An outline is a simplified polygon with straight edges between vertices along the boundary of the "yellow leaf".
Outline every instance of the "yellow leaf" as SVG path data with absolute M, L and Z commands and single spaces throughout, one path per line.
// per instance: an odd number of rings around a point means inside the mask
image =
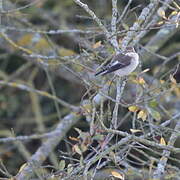
M 136 129 L 131 129 L 129 130 L 133 133 L 139 132 L 142 132 L 142 130 Z
M 180 98 L 180 88 L 176 87 L 172 87 L 175 88 L 173 90 L 178 98 Z M 174 86 L 175 86 L 175 85 L 174 84 Z
M 47 49 L 50 48 L 49 42 L 45 39 L 43 38 L 39 38 L 39 39 L 34 46 L 34 49 L 37 50 Z
M 123 180 L 124 180 L 124 174 L 120 174 L 119 172 L 113 171 L 111 173 L 113 177 Z
M 93 46 L 93 49 L 95 49 L 101 46 L 101 41 L 96 42 Z
M 144 70 L 140 73 L 145 73 L 151 70 L 148 68 Z
M 17 41 L 17 45 L 22 46 L 26 46 L 31 44 L 32 42 L 31 43 L 33 36 L 32 34 L 25 34 L 27 35 L 24 35 Z
M 178 12 L 177 11 L 173 11 L 169 16 L 169 17 L 172 16 L 177 15 Z
M 61 64 L 61 62 L 60 61 L 55 59 L 52 59 L 46 63 L 48 63 L 48 65 L 52 66 L 56 66 Z
M 138 114 L 137 118 L 140 119 L 142 119 L 144 122 L 147 118 L 147 112 L 145 110 L 141 110 Z
M 71 56 L 76 54 L 75 51 L 69 49 L 63 48 L 61 47 L 58 51 L 61 56 Z
M 173 76 L 173 75 L 170 74 L 170 81 L 175 84 L 177 84 L 176 80 Z
M 76 137 L 69 136 L 69 139 L 73 141 L 77 141 L 78 143 L 79 139 L 80 138 L 74 138 Z
M 82 155 L 82 152 L 77 144 L 76 143 L 73 147 L 73 150 L 80 155 Z
M 129 106 L 128 109 L 130 112 L 135 112 L 139 110 L 139 107 L 135 106 Z
M 164 80 L 160 80 L 160 83 L 163 84 L 166 82 Z
M 138 79 L 139 84 L 144 85 L 146 83 L 144 79 L 141 77 Z
M 91 104 L 87 104 L 89 103 L 85 104 L 82 106 L 82 107 L 85 112 L 90 113 L 92 109 L 92 108 Z
M 160 21 L 156 24 L 159 25 L 163 25 L 164 23 L 164 21 Z
M 87 150 L 87 145 L 83 143 L 81 145 L 81 151 L 84 152 Z M 82 153 L 81 152 L 81 154 L 82 154 Z
M 159 8 L 157 12 L 159 16 L 164 18 L 167 19 L 165 15 L 165 12 L 163 8 Z
M 24 163 L 20 168 L 18 172 L 19 174 L 27 165 L 27 163 Z
M 166 143 L 163 137 L 161 137 L 160 142 L 161 145 L 166 145 Z

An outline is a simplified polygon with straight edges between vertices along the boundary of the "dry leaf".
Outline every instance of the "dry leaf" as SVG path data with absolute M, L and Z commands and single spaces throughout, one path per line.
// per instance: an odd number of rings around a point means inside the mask
M 156 24 L 159 26 L 164 24 L 164 21 L 160 21 Z
M 93 49 L 95 49 L 101 46 L 101 44 L 102 46 L 101 41 L 96 42 L 93 46 Z
M 170 81 L 175 84 L 177 84 L 176 80 L 173 76 L 173 75 L 170 74 Z
M 113 171 L 111 173 L 113 177 L 123 180 L 124 180 L 124 174 L 120 174 L 119 172 Z
M 139 84 L 144 85 L 146 83 L 144 79 L 141 77 L 138 79 Z
M 148 68 L 144 70 L 140 73 L 145 73 L 151 70 Z
M 19 174 L 27 165 L 27 163 L 24 163 L 20 168 L 18 172 Z
M 133 133 L 139 132 L 142 132 L 142 130 L 136 129 L 131 129 L 129 130 Z
M 161 137 L 160 142 L 161 145 L 166 145 L 166 143 L 163 137 Z
M 70 136 L 69 135 L 69 139 L 75 141 L 79 141 L 79 138 L 74 137 Z
M 147 112 L 145 110 L 141 110 L 138 114 L 137 118 L 140 119 L 142 119 L 144 122 L 147 118 Z
M 160 80 L 160 83 L 163 84 L 166 82 L 164 80 Z

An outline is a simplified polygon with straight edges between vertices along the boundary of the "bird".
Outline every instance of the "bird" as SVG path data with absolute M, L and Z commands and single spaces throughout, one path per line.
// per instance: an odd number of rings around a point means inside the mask
M 135 49 L 132 47 L 127 47 L 124 53 L 119 53 L 112 58 L 112 60 L 102 67 L 102 68 L 99 72 L 95 73 L 95 76 L 101 75 L 105 75 L 114 72 L 114 74 L 121 77 L 129 75 L 129 74 L 135 70 L 139 63 L 139 57 L 138 53 L 136 53 Z

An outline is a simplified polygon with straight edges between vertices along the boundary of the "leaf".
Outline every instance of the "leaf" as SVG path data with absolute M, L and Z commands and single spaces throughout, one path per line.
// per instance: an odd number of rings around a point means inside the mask
M 68 164 L 67 169 L 67 173 L 70 174 L 73 170 L 73 165 L 72 164 Z
M 101 41 L 96 42 L 93 46 L 93 49 L 95 49 L 101 46 L 101 44 L 102 46 Z
M 102 134 L 97 134 L 93 136 L 92 140 L 103 141 L 104 139 L 104 135 Z
M 41 36 L 34 46 L 34 49 L 37 50 L 48 50 L 48 48 L 50 48 L 49 42 L 44 38 L 42 37 Z
M 59 164 L 59 166 L 58 170 L 62 171 L 63 169 L 64 171 L 65 165 L 65 160 L 61 160 Z
M 83 133 L 81 129 L 77 128 L 74 128 L 78 133 L 80 135 Z
M 166 143 L 163 137 L 161 137 L 160 142 L 161 145 L 166 145 Z
M 145 110 L 141 110 L 138 114 L 137 118 L 140 119 L 142 119 L 144 122 L 147 118 L 147 112 Z
M 163 84 L 166 82 L 164 80 L 160 80 L 160 83 Z
M 151 70 L 148 68 L 144 70 L 140 73 L 145 73 Z
M 76 143 L 73 147 L 73 150 L 80 155 L 82 155 L 82 151 L 81 150 L 77 144 Z
M 119 173 L 120 172 L 112 171 L 111 173 L 113 177 L 123 180 L 124 180 L 124 175 Z
M 71 56 L 76 54 L 75 51 L 69 49 L 63 48 L 61 47 L 58 51 L 61 56 Z
M 78 143 L 79 140 L 80 139 L 75 137 L 69 136 L 69 139 L 73 141 L 77 141 Z
M 161 120 L 161 116 L 160 113 L 152 108 L 148 107 L 147 109 L 149 113 L 155 120 L 160 121 Z
M 17 45 L 21 46 L 25 46 L 30 45 L 31 41 L 32 41 L 33 35 L 31 34 L 25 34 L 27 35 L 23 35 L 17 42 Z
M 169 19 L 170 19 L 174 16 L 178 14 L 178 12 L 176 11 L 172 11 L 168 18 Z
M 142 132 L 142 130 L 136 129 L 131 129 L 129 130 L 133 133 L 139 132 Z
M 122 23 L 123 28 L 128 31 L 129 29 L 129 28 L 128 24 Z
M 141 77 L 138 79 L 138 83 L 142 85 L 144 85 L 146 83 L 144 79 Z
M 132 81 L 136 84 L 144 85 L 146 83 L 144 79 L 141 77 L 138 78 L 133 80 Z
M 139 107 L 137 106 L 129 106 L 128 109 L 130 112 L 137 112 L 139 109 Z
M 164 23 L 164 21 L 160 21 L 156 24 L 159 26 L 163 25 Z
M 173 75 L 170 74 L 170 81 L 175 84 L 177 84 L 177 82 L 175 78 L 174 79 Z
M 158 103 L 155 99 L 154 99 L 150 101 L 148 105 L 152 108 L 153 108 L 157 107 Z
M 24 163 L 20 168 L 18 172 L 19 174 L 27 165 L 27 163 Z
M 80 151 L 81 149 L 81 154 L 80 154 L 81 156 L 83 151 L 84 153 L 87 149 L 88 148 L 86 144 L 83 143 L 79 146 L 81 147 Z
M 163 19 L 167 19 L 165 13 L 165 12 L 163 8 L 159 8 L 157 12 L 159 16 L 165 18 Z

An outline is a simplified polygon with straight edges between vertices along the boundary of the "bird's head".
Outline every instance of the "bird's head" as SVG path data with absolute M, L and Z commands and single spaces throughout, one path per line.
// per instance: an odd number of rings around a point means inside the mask
M 135 51 L 134 47 L 127 47 L 126 49 L 126 53 L 131 52 L 135 53 Z

